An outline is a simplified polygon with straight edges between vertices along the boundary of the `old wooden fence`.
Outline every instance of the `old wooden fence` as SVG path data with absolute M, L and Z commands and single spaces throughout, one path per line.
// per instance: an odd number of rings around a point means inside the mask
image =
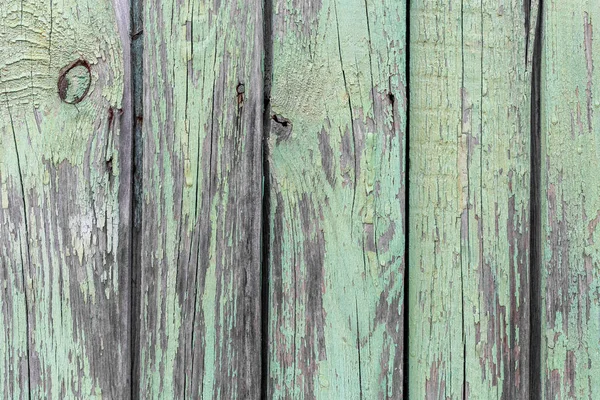
M 8 399 L 402 399 L 584 399 L 600 397 L 600 148 L 599 41 L 594 37 L 600 6 L 593 0 L 176 0 L 0 0 L 0 397 Z

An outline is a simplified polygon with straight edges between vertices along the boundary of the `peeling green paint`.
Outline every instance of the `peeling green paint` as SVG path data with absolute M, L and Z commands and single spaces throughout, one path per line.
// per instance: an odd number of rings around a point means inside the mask
M 52 0 L 45 2 L 0 0 L 0 393 L 8 398 L 157 398 L 256 399 L 266 387 L 268 398 L 327 399 L 467 398 L 520 399 L 536 394 L 539 379 L 542 398 L 593 398 L 600 385 L 597 225 L 600 221 L 597 164 L 600 151 L 597 123 L 594 26 L 598 13 L 592 0 L 544 1 L 542 37 L 537 37 L 539 1 L 434 1 L 292 0 L 215 2 L 101 1 Z M 532 255 L 531 176 L 541 172 L 540 198 L 542 252 L 540 265 L 529 265 Z M 532 172 L 537 144 L 534 59 L 538 40 L 542 40 L 541 103 L 541 165 Z M 530 293 L 540 272 L 541 292 Z M 410 43 L 406 35 L 407 5 L 410 13 Z M 539 295 L 542 315 L 530 315 L 535 308 Z M 137 202 L 131 227 L 131 197 Z M 133 163 L 137 180 L 132 192 Z
M 404 155 L 406 112 L 405 59 L 406 4 L 399 2 L 325 1 L 306 4 L 294 1 L 275 1 L 273 5 L 273 60 L 269 149 L 271 217 L 269 325 L 269 398 L 321 399 L 402 398 L 404 230 Z
M 409 380 L 409 398 L 465 398 L 506 399 L 529 398 L 529 223 L 531 64 L 534 25 L 537 3 L 517 2 L 476 1 L 442 2 L 421 0 L 411 2 L 410 118 L 409 281 Z
M 594 68 L 600 49 L 593 31 L 600 15 L 596 2 L 581 0 L 567 3 L 547 0 L 544 11 L 541 85 L 542 177 L 542 260 L 541 271 L 542 283 L 541 378 L 542 399 L 569 398 L 595 398 L 600 387 L 600 308 L 598 302 L 600 292 L 598 270 L 599 253 L 597 224 L 600 219 L 600 206 L 598 164 L 600 146 L 598 110 L 600 103 L 594 91 L 599 81 Z
M 88 3 L 85 7 L 75 1 L 50 2 L 14 1 L 0 1 L 0 188 L 2 203 L 0 210 L 0 266 L 3 291 L 0 300 L 0 392 L 8 398 L 121 398 L 128 392 L 127 379 L 129 356 L 127 328 L 128 292 L 127 258 L 123 250 L 127 248 L 128 200 L 121 193 L 128 188 L 127 173 L 119 174 L 122 155 L 129 152 L 126 121 L 120 114 L 125 91 L 125 44 L 119 35 L 128 28 L 115 18 L 115 5 L 109 2 Z M 61 101 L 58 82 L 62 69 L 82 59 L 90 66 L 89 91 L 80 91 L 81 102 L 72 105 Z
M 173 2 L 150 1 L 144 3 L 143 24 L 143 65 L 144 69 L 141 150 L 141 187 L 139 234 L 141 289 L 139 364 L 140 398 L 215 398 L 234 399 L 259 398 L 260 378 L 261 163 L 263 82 L 261 69 L 263 52 L 261 3 L 256 1 L 211 3 L 192 1 Z

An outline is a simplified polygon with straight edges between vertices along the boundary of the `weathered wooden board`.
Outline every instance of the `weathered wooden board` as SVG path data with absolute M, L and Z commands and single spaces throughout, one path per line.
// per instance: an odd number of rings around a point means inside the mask
M 129 395 L 129 253 L 131 126 L 129 79 L 129 2 L 104 0 L 84 3 L 73 0 L 40 2 L 0 0 L 0 386 L 3 398 L 125 398 Z
M 269 283 L 269 337 L 268 398 L 321 399 L 402 399 L 404 246 L 405 232 L 405 150 L 406 100 L 405 63 L 406 3 L 402 1 L 369 1 L 357 0 L 306 2 L 277 0 L 273 5 L 273 40 L 271 101 L 269 131 Z
M 310 399 L 487 398 L 593 398 L 600 385 L 600 289 L 597 227 L 600 217 L 597 128 L 600 99 L 594 99 L 594 22 L 600 11 L 592 0 L 545 1 L 543 15 L 538 15 L 538 2 L 412 0 L 410 6 L 410 43 L 406 43 L 407 2 L 384 0 L 259 1 L 225 2 L 114 0 L 44 2 L 0 0 L 0 395 L 9 398 L 287 398 Z M 408 289 L 408 326 L 404 326 L 406 284 Z M 543 42 L 538 30 L 543 18 Z
M 411 2 L 410 56 L 409 253 L 408 281 L 409 285 L 409 360 L 408 394 L 411 399 L 466 398 L 506 399 L 529 398 L 529 206 L 531 54 L 536 10 L 536 2 L 463 1 L 459 2 L 416 0 Z
M 542 194 L 541 198 L 542 232 L 541 353 L 541 389 L 544 399 L 573 398 L 581 399 L 597 398 L 600 385 L 600 313 L 599 294 L 600 231 L 597 227 L 600 220 L 600 173 L 598 161 L 600 156 L 599 117 L 600 97 L 595 93 L 600 80 L 595 67 L 600 55 L 600 43 L 594 36 L 600 13 L 597 2 L 582 0 L 567 2 L 547 0 L 545 4 L 543 27 L 543 49 L 541 81 Z
M 173 2 L 151 0 L 144 3 L 143 102 L 141 149 L 142 182 L 139 249 L 140 284 L 139 361 L 136 372 L 139 376 L 139 398 L 198 398 L 249 399 L 258 398 L 260 390 L 260 309 L 263 81 L 262 76 L 263 38 L 262 5 L 260 1 L 226 2 L 183 1 Z

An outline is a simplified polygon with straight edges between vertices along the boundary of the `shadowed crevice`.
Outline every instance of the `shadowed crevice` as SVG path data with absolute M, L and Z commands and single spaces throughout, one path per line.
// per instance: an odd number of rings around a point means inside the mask
M 403 373 L 402 394 L 404 399 L 409 399 L 409 311 L 409 284 L 410 276 L 409 250 L 410 246 L 409 237 L 409 217 L 410 199 L 409 195 L 410 189 L 409 181 L 410 163 L 410 76 L 410 15 L 411 9 L 410 4 L 410 0 L 406 0 L 405 43 L 405 61 L 406 103 L 406 120 L 405 131 L 404 174 L 405 195 L 404 202 L 405 206 L 404 213 L 404 233 L 405 237 L 404 258 L 404 277 L 403 282 L 404 286 L 403 329 Z M 390 101 L 395 101 L 394 97 L 390 94 Z
M 131 0 L 130 9 L 130 31 L 131 71 L 132 84 L 131 93 L 131 103 L 133 108 L 132 129 L 133 133 L 132 142 L 132 149 L 133 171 L 131 191 L 132 195 L 131 228 L 131 236 L 130 240 L 132 244 L 130 264 L 131 268 L 130 277 L 131 281 L 130 294 L 130 340 L 131 356 L 130 379 L 130 399 L 137 400 L 140 396 L 140 326 L 141 306 L 140 302 L 141 296 L 141 244 L 142 222 L 143 164 L 143 150 L 142 133 L 143 111 L 143 0 Z
M 530 206 L 530 332 L 530 362 L 529 366 L 530 382 L 530 400 L 541 399 L 541 311 L 541 265 L 542 261 L 541 202 L 541 176 L 542 172 L 541 157 L 541 95 L 542 31 L 543 1 L 540 0 L 535 30 L 532 58 L 531 112 L 530 133 L 531 137 Z
M 261 399 L 265 400 L 269 398 L 269 297 L 270 287 L 269 283 L 270 247 L 271 241 L 270 228 L 271 203 L 270 198 L 271 194 L 269 152 L 269 139 L 272 121 L 270 103 L 272 80 L 273 50 L 273 0 L 263 0 L 263 31 L 264 59 L 263 82 L 264 86 L 263 95 L 263 108 L 262 157 L 262 202 L 261 247 L 262 251 L 261 270 L 261 393 Z

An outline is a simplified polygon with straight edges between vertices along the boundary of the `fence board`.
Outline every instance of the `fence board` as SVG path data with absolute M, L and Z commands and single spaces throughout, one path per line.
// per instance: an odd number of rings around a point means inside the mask
M 262 55 L 262 3 L 258 1 L 231 2 L 163 1 L 151 0 L 144 3 L 143 93 L 142 160 L 139 237 L 141 278 L 139 365 L 140 398 L 258 398 L 260 387 L 260 361 L 261 173 L 262 108 L 263 102 Z
M 598 13 L 591 0 L 545 1 L 543 18 L 538 21 L 538 1 L 510 2 L 464 0 L 460 3 L 425 0 L 403 1 L 323 0 L 319 2 L 290 0 L 223 2 L 117 0 L 86 3 L 71 0 L 42 2 L 0 0 L 0 394 L 10 398 L 279 398 L 322 399 L 419 398 L 591 398 L 600 385 L 598 345 L 600 334 L 597 235 L 600 207 L 598 196 L 596 118 L 593 22 Z M 404 326 L 405 289 L 408 293 L 408 326 Z M 537 32 L 543 19 L 543 42 Z M 410 44 L 405 33 L 410 18 Z
M 321 2 L 275 1 L 273 5 L 273 65 L 269 137 L 270 203 L 269 398 L 343 399 L 402 398 L 403 324 L 405 127 L 406 119 L 405 58 L 406 4 L 402 1 L 325 0 Z
M 531 54 L 536 4 L 530 9 L 520 3 L 485 1 L 442 2 L 420 0 L 411 2 L 410 53 L 410 137 L 409 264 L 409 398 L 528 398 L 529 388 L 529 207 Z
M 129 103 L 129 68 L 128 3 L 122 1 L 81 3 L 74 0 L 55 2 L 10 1 L 0 0 L 0 392 L 6 398 L 126 398 L 129 392 L 129 255 L 131 119 Z
M 594 39 L 594 23 L 600 16 L 596 2 L 581 0 L 571 2 L 545 1 L 543 44 L 541 121 L 542 145 L 541 165 L 542 171 L 542 263 L 541 354 L 542 359 L 541 380 L 542 397 L 547 399 L 566 398 L 596 398 L 600 384 L 600 355 L 598 351 L 600 332 L 600 321 L 598 264 L 600 257 L 598 251 L 600 208 L 598 161 L 600 150 L 598 131 L 600 124 L 597 113 L 600 101 L 595 94 L 595 88 L 600 82 L 594 71 L 600 50 L 598 41 Z

